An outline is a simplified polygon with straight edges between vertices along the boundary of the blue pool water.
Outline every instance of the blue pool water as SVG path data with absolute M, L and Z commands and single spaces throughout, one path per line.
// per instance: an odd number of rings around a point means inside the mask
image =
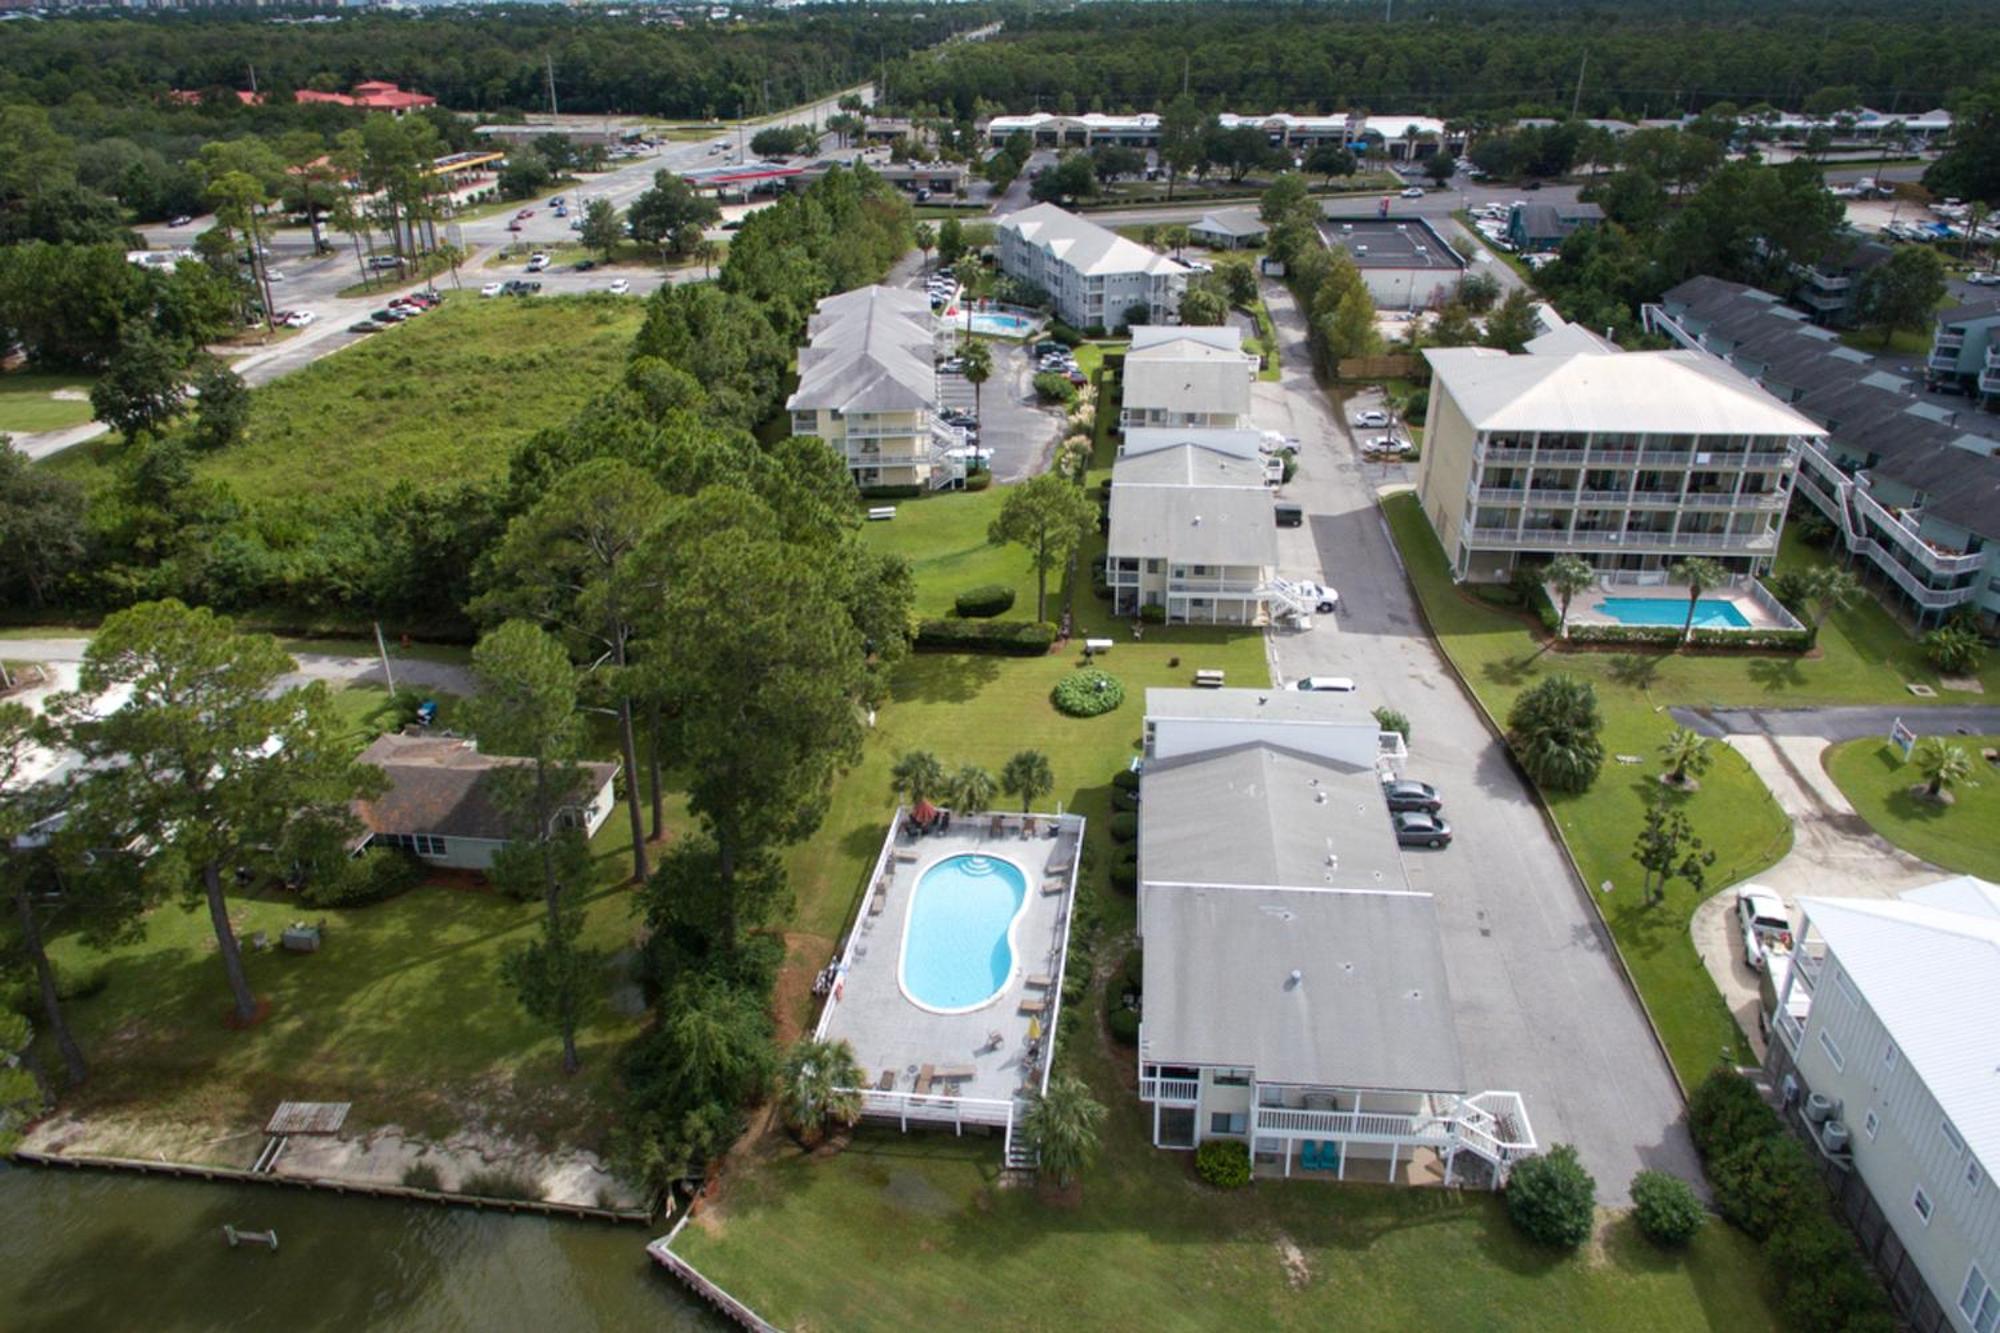
M 1663 598 L 1607 598 L 1596 603 L 1596 610 L 1623 624 L 1680 626 L 1687 622 L 1686 601 Z M 1696 602 L 1693 625 L 1698 628 L 1751 628 L 1751 623 L 1730 600 L 1701 599 Z
M 975 311 L 966 316 L 968 331 L 977 334 L 1002 337 L 1025 337 L 1035 330 L 1036 322 L 1026 317 L 1001 312 Z
M 935 1010 L 956 1011 L 975 1008 L 991 1000 L 1004 985 L 1014 965 L 1009 931 L 1026 898 L 1026 881 L 1021 871 L 1009 861 L 970 854 L 949 857 L 928 868 L 917 883 L 904 934 L 901 976 L 905 992 L 919 1004 Z

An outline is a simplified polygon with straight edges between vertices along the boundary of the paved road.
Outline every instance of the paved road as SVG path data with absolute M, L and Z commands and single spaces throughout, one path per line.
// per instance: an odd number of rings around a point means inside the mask
M 1287 493 L 1306 507 L 1308 527 L 1281 530 L 1281 557 L 1288 573 L 1320 572 L 1342 595 L 1341 611 L 1305 632 L 1277 632 L 1270 641 L 1276 674 L 1285 680 L 1320 671 L 1357 677 L 1365 702 L 1395 707 L 1413 719 L 1411 773 L 1443 788 L 1458 841 L 1440 852 L 1412 852 L 1405 861 L 1412 887 L 1436 894 L 1466 1073 L 1472 1087 L 1521 1091 L 1540 1142 L 1574 1142 L 1606 1202 L 1623 1203 L 1631 1176 L 1644 1165 L 1700 1180 L 1678 1088 L 1617 965 L 1611 942 L 1516 771 L 1458 688 L 1426 632 L 1375 504 L 1375 488 L 1403 471 L 1360 462 L 1354 442 L 1311 379 L 1301 317 L 1285 289 L 1267 283 L 1266 296 L 1283 342 L 1284 382 L 1257 384 L 1257 423 L 1301 438 L 1303 462 Z
M 1890 707 L 1845 707 L 1749 709 L 1694 709 L 1676 706 L 1668 711 L 1678 724 L 1711 738 L 1741 735 L 1808 736 L 1834 742 L 1887 734 L 1898 717 L 1917 728 L 1921 734 L 2000 735 L 2000 707 L 1955 705 L 1933 706 L 1914 705 L 1906 710 Z

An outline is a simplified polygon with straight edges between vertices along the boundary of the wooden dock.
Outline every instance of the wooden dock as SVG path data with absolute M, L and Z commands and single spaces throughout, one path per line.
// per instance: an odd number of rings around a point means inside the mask
M 650 1223 L 656 1219 L 654 1210 L 612 1208 L 541 1200 L 502 1199 L 394 1185 L 350 1181 L 321 1177 L 287 1176 L 229 1167 L 89 1155 L 54 1154 L 19 1149 L 12 1160 L 40 1167 L 121 1172 L 242 1185 L 276 1186 L 315 1192 L 466 1207 L 478 1210 L 623 1223 Z

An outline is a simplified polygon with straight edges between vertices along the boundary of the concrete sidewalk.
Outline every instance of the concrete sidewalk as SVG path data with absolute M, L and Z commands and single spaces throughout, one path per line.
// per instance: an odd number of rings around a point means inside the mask
M 1896 847 L 1869 829 L 1826 772 L 1821 759 L 1830 742 L 1818 736 L 1734 735 L 1726 741 L 1745 758 L 1794 825 L 1792 852 L 1754 880 L 1782 897 L 1796 922 L 1798 896 L 1890 898 L 1906 889 L 1943 878 L 1947 873 Z M 1735 885 L 1713 894 L 1697 908 L 1689 926 L 1693 944 L 1740 1026 L 1761 1056 L 1765 1045 L 1759 1030 L 1759 976 L 1746 963 L 1735 919 Z

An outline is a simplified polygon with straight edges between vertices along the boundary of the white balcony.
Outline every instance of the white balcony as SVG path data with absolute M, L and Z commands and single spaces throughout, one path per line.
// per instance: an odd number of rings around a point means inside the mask
M 1142 1100 L 1165 1104 L 1194 1105 L 1199 1099 L 1199 1079 L 1142 1078 L 1140 1084 L 1140 1096 Z
M 1938 329 L 1934 334 L 1933 351 L 1950 351 L 1955 352 L 1963 347 L 1966 334 L 1961 330 Z
M 1603 530 L 1570 532 L 1558 529 L 1536 529 L 1486 528 L 1476 527 L 1468 530 L 1464 539 L 1469 546 L 1491 549 L 1583 549 L 1609 551 L 1629 550 L 1677 552 L 1688 551 L 1714 551 L 1769 552 L 1775 549 L 1776 537 L 1769 529 L 1754 533 L 1683 533 Z

